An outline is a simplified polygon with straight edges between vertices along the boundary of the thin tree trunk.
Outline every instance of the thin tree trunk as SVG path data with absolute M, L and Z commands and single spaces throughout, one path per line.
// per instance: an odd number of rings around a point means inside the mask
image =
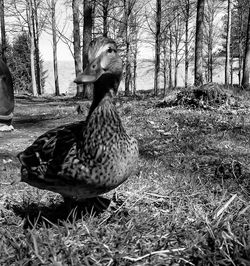
M 30 52 L 31 68 L 32 86 L 32 92 L 34 96 L 38 96 L 36 83 L 35 66 L 35 59 L 34 55 L 35 49 L 34 39 L 33 24 L 34 19 L 33 18 L 33 13 L 32 8 L 33 10 L 32 0 L 29 0 L 28 4 L 29 12 L 29 27 L 30 45 Z
M 178 53 L 176 50 L 175 57 L 175 62 L 174 77 L 174 87 L 176 88 L 177 87 L 177 83 L 178 71 L 178 62 L 177 64 L 178 60 Z
M 92 2 L 91 0 L 84 0 L 84 15 L 83 40 L 82 60 L 83 71 L 85 69 L 88 63 L 88 46 L 92 39 L 92 34 L 93 20 L 92 15 L 93 17 Z M 80 96 L 84 98 L 90 99 L 92 96 L 91 89 L 91 85 L 89 84 L 84 84 L 83 87 L 83 92 L 77 92 L 77 96 Z
M 103 0 L 102 3 L 103 11 L 102 9 L 103 13 L 103 36 L 106 37 L 107 37 L 108 33 L 108 14 L 109 0 Z
M 166 38 L 167 33 L 166 32 L 164 37 L 163 52 L 164 59 L 163 66 L 163 96 L 167 95 L 166 94 L 167 88 L 167 60 L 168 62 L 167 57 L 167 42 Z
M 1 55 L 2 59 L 6 64 L 7 59 L 6 58 L 6 51 L 7 47 L 6 38 L 5 26 L 4 11 L 4 0 L 0 0 L 0 15 L 1 31 Z
M 208 49 L 208 82 L 212 82 L 213 80 L 213 34 L 214 16 L 214 11 L 213 9 L 211 13 L 212 13 L 210 18 L 209 19 L 209 32 Z
M 124 15 L 125 39 L 126 50 L 125 51 L 125 95 L 128 96 L 129 96 L 129 87 L 131 76 L 131 72 L 130 55 L 130 49 L 129 32 L 128 26 L 129 16 L 128 11 L 129 13 L 128 6 L 128 1 L 130 0 L 123 0 L 124 11 Z
M 173 87 L 172 74 L 172 41 L 173 43 L 172 38 L 172 34 L 171 29 L 170 27 L 170 31 L 169 46 L 169 50 L 170 48 L 169 53 L 169 89 L 170 91 Z
M 196 27 L 196 31 L 195 48 L 195 62 L 194 77 L 195 75 L 194 84 L 195 86 L 199 86 L 203 84 L 203 42 L 204 22 L 204 12 L 205 0 L 198 0 L 197 7 Z
M 164 62 L 163 73 L 163 95 L 165 98 L 167 87 L 167 75 L 166 71 L 167 71 L 165 63 Z
M 52 23 L 52 27 L 53 45 L 53 61 L 54 73 L 55 91 L 55 95 L 58 96 L 60 95 L 59 87 L 58 72 L 57 55 L 57 48 L 56 31 L 56 25 L 55 8 L 55 0 L 51 0 L 51 5 Z
M 243 60 L 243 33 L 242 35 L 243 29 L 243 15 L 241 10 L 239 22 L 240 22 L 239 41 L 238 47 L 239 51 L 239 56 L 238 60 L 239 66 L 238 74 L 239 84 L 241 86 L 242 77 L 241 76 L 242 72 Z
M 241 86 L 241 82 L 242 80 L 241 76 L 242 66 L 242 58 L 240 54 L 239 53 L 238 64 L 239 65 L 238 72 L 238 80 L 239 86 Z M 239 47 L 239 51 L 240 50 L 243 48 Z M 242 44 L 239 45 L 242 46 Z
M 180 17 L 178 14 L 175 20 L 175 28 L 174 32 L 175 48 L 174 69 L 174 85 L 175 89 L 177 87 L 178 79 L 177 80 L 178 74 L 178 52 L 180 41 L 179 42 L 180 28 Z
M 154 95 L 157 96 L 158 94 L 159 85 L 160 73 L 160 38 L 161 20 L 161 0 L 157 0 L 156 3 L 156 27 L 155 46 L 155 66 L 154 85 Z
M 175 53 L 174 68 L 174 85 L 175 89 L 177 87 L 177 83 L 178 69 L 178 49 L 177 42 L 177 38 L 176 38 Z
M 230 63 L 230 78 L 231 80 L 230 79 L 230 84 L 233 85 L 233 58 L 231 54 Z
M 243 72 L 242 85 L 244 89 L 250 89 L 249 85 L 250 71 L 250 7 L 249 9 L 248 19 L 247 30 L 247 38 L 246 43 L 245 54 L 243 68 Z
M 133 61 L 133 95 L 137 94 L 136 93 L 137 88 L 136 84 L 137 74 L 137 46 L 135 49 Z
M 37 0 L 33 0 L 34 2 L 34 12 L 33 19 L 34 17 L 33 25 L 34 37 L 35 51 L 36 75 L 36 79 L 38 95 L 41 95 L 42 93 L 41 80 L 40 60 L 40 56 L 39 43 L 39 34 L 38 25 L 37 4 Z
M 186 6 L 185 23 L 185 88 L 187 88 L 188 82 L 188 72 L 189 66 L 188 49 L 188 45 L 189 29 L 189 21 L 190 9 L 190 5 L 189 0 L 187 0 L 186 2 Z
M 230 49 L 231 31 L 231 0 L 228 0 L 228 12 L 227 10 L 228 16 L 227 25 L 226 42 L 226 54 L 225 71 L 225 84 L 229 84 L 230 66 Z
M 79 14 L 80 0 L 72 0 L 73 21 L 73 42 L 74 56 L 75 74 L 76 76 L 80 73 L 82 69 L 81 52 L 81 48 L 80 31 L 79 18 Z M 79 91 L 83 91 L 83 85 L 81 84 L 77 84 L 77 92 Z

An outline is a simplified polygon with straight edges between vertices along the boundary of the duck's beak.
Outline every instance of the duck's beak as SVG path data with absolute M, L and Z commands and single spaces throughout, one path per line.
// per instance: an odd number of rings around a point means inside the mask
M 99 79 L 100 77 L 105 71 L 102 67 L 101 62 L 101 58 L 99 57 L 95 58 L 90 64 L 88 64 L 82 73 L 78 74 L 74 82 L 78 84 L 87 83 L 92 83 Z

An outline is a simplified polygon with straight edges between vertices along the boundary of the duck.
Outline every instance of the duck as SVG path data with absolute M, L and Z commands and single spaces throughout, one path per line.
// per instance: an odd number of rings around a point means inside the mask
M 63 125 L 48 131 L 36 139 L 33 144 L 18 154 L 18 158 L 21 164 L 21 181 L 37 188 L 52 191 L 61 194 L 66 202 L 66 199 L 80 201 L 97 197 L 114 189 L 128 179 L 128 177 L 136 173 L 137 163 L 139 154 L 137 140 L 133 137 L 127 134 L 115 105 L 115 99 L 122 76 L 123 64 L 119 54 L 116 42 L 112 39 L 107 37 L 98 37 L 90 42 L 88 50 L 88 59 L 89 63 L 82 73 L 77 76 L 74 82 L 78 84 L 92 84 L 93 92 L 93 99 L 86 120 Z

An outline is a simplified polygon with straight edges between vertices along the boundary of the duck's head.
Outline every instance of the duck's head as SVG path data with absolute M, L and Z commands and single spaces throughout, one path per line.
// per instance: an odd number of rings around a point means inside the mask
M 122 71 L 123 67 L 122 61 L 117 51 L 117 46 L 114 40 L 106 37 L 100 37 L 95 39 L 90 43 L 88 51 L 88 55 L 89 63 L 82 73 L 79 74 L 74 81 L 74 82 L 78 84 L 87 83 L 102 83 L 103 85 L 107 84 L 114 87 L 117 91 L 122 75 Z

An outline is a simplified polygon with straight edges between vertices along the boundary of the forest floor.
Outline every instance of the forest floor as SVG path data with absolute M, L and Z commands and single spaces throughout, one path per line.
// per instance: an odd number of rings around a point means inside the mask
M 92 211 L 79 213 L 80 206 L 68 214 L 60 195 L 50 192 L 34 188 L 24 183 L 10 184 L 20 177 L 20 163 L 16 157 L 17 153 L 23 150 L 45 131 L 65 123 L 85 119 L 90 102 L 61 97 L 56 99 L 50 98 L 16 98 L 14 132 L 0 134 L 0 265 L 137 265 L 250 265 L 250 102 L 244 95 L 237 95 L 237 104 L 231 105 L 227 103 L 220 106 L 208 108 L 195 108 L 185 105 L 156 107 L 160 100 L 144 94 L 136 98 L 121 97 L 116 104 L 127 132 L 137 138 L 140 151 L 139 172 L 113 191 L 103 196 L 114 200 L 109 209 L 97 214 Z M 77 114 L 76 109 L 79 104 L 84 113 Z

